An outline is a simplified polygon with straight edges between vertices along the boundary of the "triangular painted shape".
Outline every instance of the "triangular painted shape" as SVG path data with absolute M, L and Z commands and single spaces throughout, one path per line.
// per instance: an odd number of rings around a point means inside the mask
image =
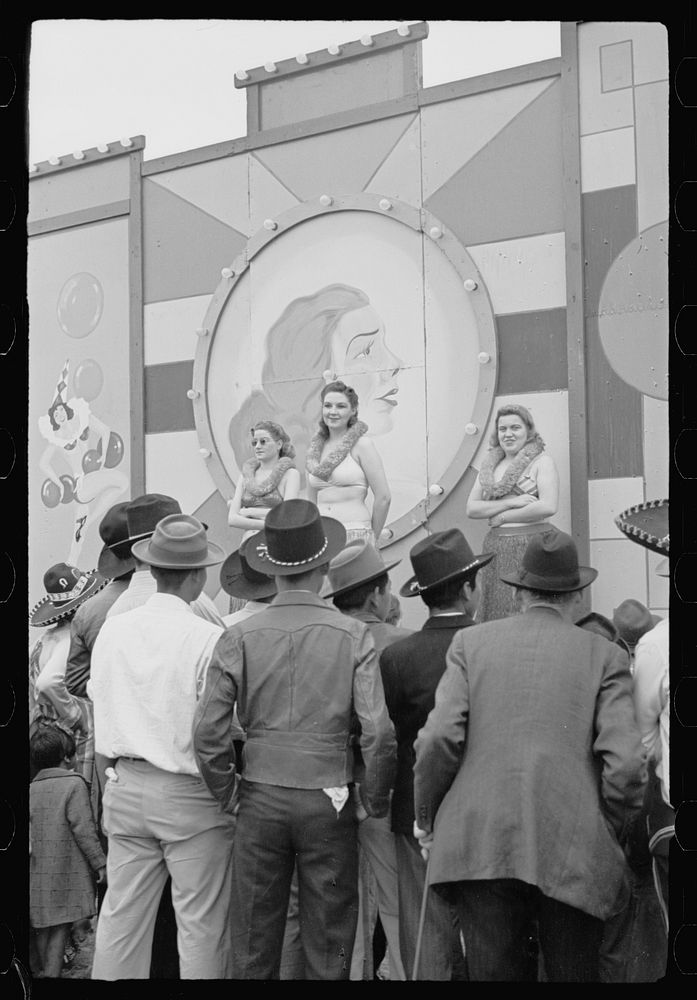
M 415 206 L 421 205 L 421 164 L 420 121 L 418 116 L 407 129 L 365 187 L 366 191 L 387 195 Z
M 249 175 L 250 232 L 254 233 L 261 228 L 266 219 L 273 218 L 298 204 L 298 198 L 281 183 L 266 166 L 257 159 L 256 154 L 252 154 L 249 159 L 250 166 Z
M 423 161 L 423 197 L 426 201 L 460 168 L 474 156 L 546 89 L 552 85 L 552 79 L 542 79 L 422 107 L 421 114 Z
M 245 153 L 236 156 L 223 158 L 150 176 L 149 180 L 164 187 L 245 235 L 250 235 L 248 184 L 248 166 L 249 154 Z
M 546 90 L 464 166 L 426 202 L 426 207 L 458 236 L 466 246 L 564 230 L 563 170 L 561 144 L 561 112 L 560 87 L 558 83 Z
M 144 302 L 153 302 L 213 293 L 221 278 L 221 268 L 230 264 L 247 243 L 246 236 L 145 177 L 143 185 L 143 262 Z
M 324 133 L 255 151 L 255 155 L 301 200 L 305 201 L 323 194 L 343 194 L 360 192 L 391 151 L 415 116 L 409 114 Z

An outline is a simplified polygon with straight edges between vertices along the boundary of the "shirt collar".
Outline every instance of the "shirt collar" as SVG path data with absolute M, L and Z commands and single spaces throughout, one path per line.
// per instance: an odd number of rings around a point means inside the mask
M 175 595 L 156 592 L 147 600 L 146 605 L 151 608 L 159 609 L 174 610 L 180 611 L 184 609 L 193 614 L 193 610 L 190 605 L 181 598 Z

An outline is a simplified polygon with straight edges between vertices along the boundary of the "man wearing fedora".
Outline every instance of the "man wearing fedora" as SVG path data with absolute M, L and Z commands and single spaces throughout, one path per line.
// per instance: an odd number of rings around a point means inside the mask
M 233 979 L 270 979 L 278 974 L 293 868 L 297 865 L 301 932 L 307 979 L 347 979 L 356 925 L 357 897 L 356 807 L 347 787 L 353 781 L 352 718 L 355 712 L 361 727 L 360 743 L 365 766 L 360 799 L 369 815 L 385 815 L 394 771 L 394 733 L 385 705 L 374 642 L 365 624 L 343 615 L 319 597 L 329 562 L 345 545 L 345 527 L 333 518 L 321 517 L 316 505 L 304 499 L 283 501 L 269 512 L 263 529 L 251 538 L 244 551 L 251 568 L 274 575 L 279 593 L 268 608 L 227 629 L 215 648 L 194 723 L 194 745 L 203 778 L 224 807 L 230 809 L 236 797 L 236 765 L 229 735 L 235 703 L 247 736 L 232 866 L 232 908 Z
M 135 566 L 130 557 L 130 545 L 127 540 L 129 535 L 126 512 L 130 501 L 123 501 L 109 508 L 99 524 L 99 532 L 103 545 L 98 559 L 97 570 L 102 577 L 110 582 L 96 595 L 96 599 L 78 608 L 71 623 L 70 645 L 64 682 L 70 694 L 80 697 L 86 697 L 90 670 L 91 652 L 98 633 L 109 609 L 128 586 Z
M 460 529 L 452 528 L 429 536 L 411 548 L 410 557 L 414 574 L 401 588 L 400 595 L 406 598 L 420 596 L 430 613 L 421 630 L 386 647 L 381 654 L 380 664 L 388 709 L 395 726 L 398 744 L 398 766 L 392 803 L 392 826 L 397 850 L 401 955 L 407 976 L 411 979 L 416 951 L 420 910 L 425 884 L 425 865 L 413 832 L 414 817 L 413 788 L 414 740 L 433 706 L 436 688 L 444 670 L 447 650 L 458 631 L 472 627 L 480 593 L 477 581 L 477 572 L 493 558 L 492 553 L 475 556 Z M 423 925 L 421 955 L 417 978 L 428 980 L 450 980 L 454 974 L 461 978 L 463 974 L 452 962 L 461 952 L 456 921 L 448 903 L 430 891 Z
M 381 818 L 365 817 L 358 827 L 361 876 L 359 883 L 359 919 L 351 966 L 351 979 L 372 978 L 372 925 L 369 902 L 369 873 L 364 871 L 366 863 L 373 873 L 377 908 L 387 943 L 390 979 L 403 981 L 406 977 L 400 955 L 397 865 L 394 838 L 391 828 L 390 813 Z M 341 612 L 365 623 L 372 634 L 378 654 L 391 643 L 411 635 L 413 631 L 388 624 L 385 619 L 391 608 L 391 587 L 389 573 L 401 560 L 385 564 L 376 548 L 364 539 L 352 540 L 330 563 L 325 598 L 330 599 Z M 356 779 L 360 777 L 362 762 L 358 753 Z M 354 795 L 359 794 L 359 783 L 354 786 Z M 357 801 L 359 815 L 365 815 Z
M 470 979 L 477 981 L 523 981 L 531 979 L 527 942 L 530 924 L 535 920 L 547 981 L 596 981 L 604 920 L 621 908 L 627 893 L 627 865 L 621 845 L 630 821 L 641 805 L 646 775 L 645 757 L 635 721 L 627 654 L 604 637 L 573 625 L 584 589 L 598 575 L 594 569 L 579 565 L 574 539 L 556 529 L 531 537 L 518 572 L 500 578 L 517 589 L 522 614 L 458 632 L 447 654 L 447 669 L 437 689 L 435 706 L 415 743 L 414 796 L 419 838 L 429 858 L 430 884 L 456 902 L 464 935 Z
M 121 551 L 126 553 L 118 562 L 122 565 L 127 565 L 134 570 L 127 588 L 117 599 L 106 614 L 108 618 L 141 605 L 156 592 L 156 585 L 148 565 L 137 556 L 133 549 L 134 543 L 147 539 L 152 535 L 159 521 L 166 516 L 182 513 L 179 502 L 170 496 L 155 493 L 141 495 L 128 503 L 126 510 L 128 537 L 119 547 Z M 192 603 L 192 609 L 196 615 L 223 628 L 224 622 L 213 602 L 203 590 Z
M 191 606 L 206 583 L 207 567 L 223 563 L 224 551 L 207 540 L 204 526 L 194 518 L 177 512 L 163 517 L 152 534 L 133 545 L 135 558 L 149 566 L 158 590 L 143 605 L 106 619 L 93 648 L 91 686 L 94 705 L 96 750 L 113 762 L 103 799 L 104 828 L 108 836 L 108 888 L 98 921 L 92 978 L 110 980 L 148 978 L 156 911 L 168 873 L 172 880 L 172 897 L 177 919 L 181 978 L 215 979 L 230 976 L 229 932 L 230 867 L 234 817 L 222 808 L 201 779 L 193 750 L 191 732 L 196 703 L 213 649 L 223 630 L 195 615 Z
M 660 616 L 651 613 L 646 606 L 636 599 L 630 598 L 621 602 L 613 612 L 613 623 L 620 636 L 627 645 L 630 655 L 630 669 L 634 669 L 634 657 L 636 645 L 643 635 L 652 629 L 662 620 Z

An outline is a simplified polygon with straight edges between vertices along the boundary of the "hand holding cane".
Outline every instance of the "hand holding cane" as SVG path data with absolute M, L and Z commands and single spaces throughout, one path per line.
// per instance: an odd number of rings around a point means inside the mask
M 416 837 L 423 846 L 421 852 L 423 856 L 425 850 L 427 854 L 426 865 L 426 869 L 424 879 L 424 886 L 418 928 L 414 959 L 412 971 L 412 981 L 416 981 L 420 956 L 421 947 L 425 917 L 429 888 L 429 878 L 431 858 L 430 848 L 433 840 L 433 834 L 427 834 L 418 828 L 414 822 L 414 832 Z

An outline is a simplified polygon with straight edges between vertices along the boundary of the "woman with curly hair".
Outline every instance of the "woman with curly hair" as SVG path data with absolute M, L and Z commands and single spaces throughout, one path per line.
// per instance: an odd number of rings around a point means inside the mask
M 244 530 L 243 541 L 262 528 L 266 515 L 271 508 L 284 500 L 298 498 L 300 489 L 300 475 L 293 462 L 295 451 L 289 437 L 282 426 L 270 420 L 259 420 L 251 430 L 251 440 L 254 456 L 242 465 L 242 469 L 233 498 L 229 502 L 228 524 Z

